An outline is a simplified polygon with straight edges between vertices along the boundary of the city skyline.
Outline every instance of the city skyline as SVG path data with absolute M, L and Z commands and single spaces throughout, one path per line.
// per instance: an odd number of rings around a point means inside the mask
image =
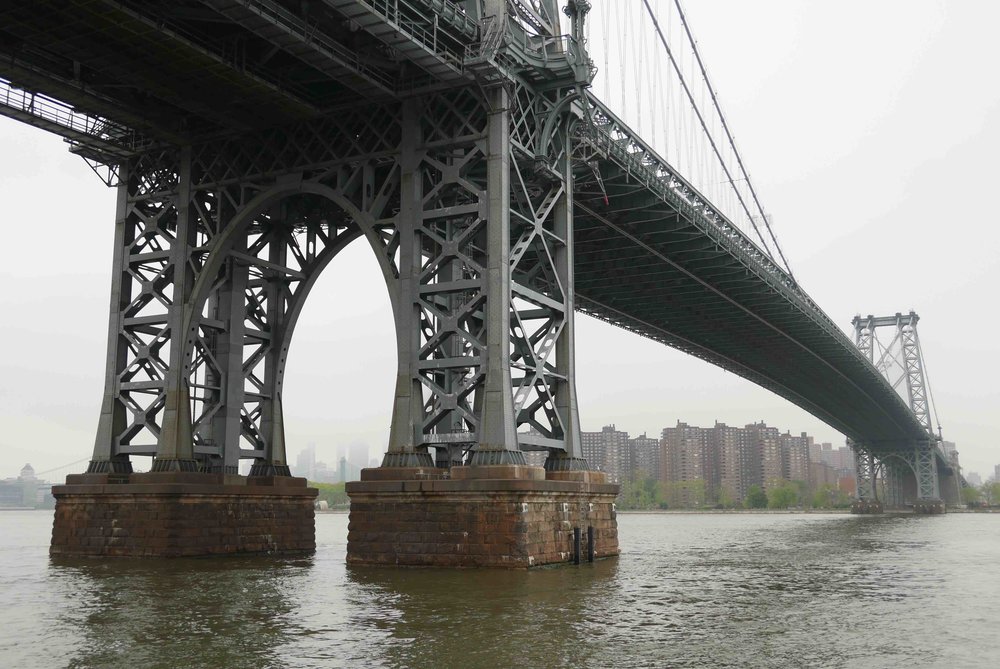
M 811 492 L 826 486 L 835 486 L 843 492 L 853 492 L 855 477 L 853 452 L 846 446 L 833 447 L 829 442 L 817 442 L 805 432 L 793 434 L 762 422 L 733 426 L 718 422 L 706 427 L 679 422 L 673 426 L 662 428 L 659 440 L 644 435 L 634 437 L 610 423 L 597 432 L 583 431 L 582 450 L 592 468 L 602 471 L 614 482 L 654 480 L 664 483 L 700 483 L 700 487 L 681 488 L 673 503 L 680 506 L 691 506 L 707 503 L 723 503 L 729 505 L 744 501 L 754 484 L 764 490 L 790 482 L 802 484 Z M 536 457 L 533 464 L 540 464 L 541 459 Z

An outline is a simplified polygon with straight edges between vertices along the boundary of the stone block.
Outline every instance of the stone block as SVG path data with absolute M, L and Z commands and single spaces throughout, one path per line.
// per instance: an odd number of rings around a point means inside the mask
M 597 484 L 607 484 L 607 474 L 599 471 L 547 471 L 545 477 L 547 480 L 566 481 L 573 481 Z
M 446 476 L 447 470 L 430 467 L 377 467 L 375 468 L 365 468 L 361 470 L 361 481 L 373 481 L 390 480 L 397 481 L 441 479 Z
M 301 477 L 283 476 L 252 476 L 246 478 L 246 485 L 255 486 L 268 486 L 288 488 L 303 488 L 307 487 L 307 480 Z
M 155 472 L 135 473 L 130 475 L 129 484 L 186 484 L 223 485 L 223 474 L 218 474 L 198 472 L 167 471 L 169 472 Z
M 481 479 L 512 479 L 545 480 L 545 470 L 540 467 L 521 465 L 481 465 L 477 466 L 462 466 L 452 467 L 450 471 L 451 479 L 458 480 Z

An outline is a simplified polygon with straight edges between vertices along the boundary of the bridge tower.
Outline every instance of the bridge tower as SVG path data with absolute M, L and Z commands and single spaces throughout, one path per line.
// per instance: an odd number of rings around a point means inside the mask
M 856 345 L 881 375 L 885 377 L 909 407 L 925 431 L 924 435 L 904 443 L 851 442 L 855 451 L 858 498 L 854 509 L 859 512 L 879 511 L 884 505 L 890 508 L 912 507 L 915 511 L 929 513 L 942 512 L 946 504 L 959 504 L 957 463 L 941 449 L 939 430 L 935 431 L 931 418 L 928 383 L 917 328 L 919 317 L 914 311 L 884 317 L 856 316 L 853 321 Z M 884 499 L 879 499 L 877 482 L 880 477 L 884 487 Z M 892 333 L 891 337 L 879 337 L 879 330 Z
M 567 3 L 573 34 L 562 35 L 556 0 L 467 0 L 449 22 L 434 13 L 435 48 L 448 49 L 447 31 L 475 36 L 456 60 L 439 53 L 444 64 L 462 63 L 453 85 L 422 88 L 407 80 L 389 96 L 374 90 L 320 118 L 149 149 L 115 166 L 118 200 L 105 388 L 94 450 L 87 474 L 71 476 L 59 490 L 52 553 L 192 555 L 219 552 L 296 552 L 313 546 L 311 490 L 289 473 L 284 426 L 283 381 L 296 321 L 319 275 L 346 245 L 358 239 L 371 247 L 390 295 L 396 334 L 397 372 L 386 451 L 381 465 L 347 486 L 352 499 L 349 563 L 463 566 L 529 566 L 571 559 L 574 528 L 594 531 L 594 553 L 600 557 L 618 553 L 613 500 L 618 490 L 582 458 L 575 382 L 573 240 L 574 171 L 589 169 L 577 146 L 580 98 L 595 74 L 582 40 L 587 0 Z M 213 3 L 227 18 L 254 28 L 262 19 L 238 3 Z M 152 472 L 133 473 L 131 456 L 153 456 Z M 525 451 L 545 453 L 544 467 L 528 466 Z M 241 461 L 251 461 L 249 477 L 239 476 Z

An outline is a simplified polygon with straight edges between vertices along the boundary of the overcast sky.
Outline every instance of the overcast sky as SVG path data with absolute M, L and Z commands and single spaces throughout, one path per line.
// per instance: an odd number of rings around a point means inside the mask
M 993 2 L 867 1 L 839 2 L 704 0 L 686 3 L 690 22 L 748 166 L 799 282 L 846 332 L 854 315 L 916 310 L 921 317 L 919 331 L 946 440 L 956 441 L 964 469 L 988 475 L 1000 461 L 996 423 L 1000 410 L 997 290 L 1000 286 L 1000 233 L 996 202 L 1000 171 L 1000 86 L 998 82 L 1000 6 Z M 90 457 L 102 390 L 115 197 L 58 138 L 0 117 L 0 214 L 4 228 L 0 269 L 0 478 L 14 475 L 26 461 L 43 471 Z M 285 416 L 290 458 L 309 443 L 316 443 L 318 458 L 332 463 L 349 444 L 367 443 L 373 457 L 383 450 L 388 431 L 395 364 L 390 304 L 369 248 L 354 243 L 324 274 L 300 320 L 290 353 L 285 388 Z M 578 320 L 578 386 L 584 430 L 612 423 L 633 434 L 655 435 L 678 420 L 705 426 L 717 420 L 738 426 L 756 420 L 840 445 L 844 437 L 805 412 L 742 379 L 660 345 L 581 316 Z M 82 464 L 50 474 L 53 479 L 82 468 Z

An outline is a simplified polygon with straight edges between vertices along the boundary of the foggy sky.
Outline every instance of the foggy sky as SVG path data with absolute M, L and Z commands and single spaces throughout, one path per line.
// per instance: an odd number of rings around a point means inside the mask
M 800 284 L 846 332 L 855 313 L 885 315 L 914 308 L 920 316 L 919 332 L 945 439 L 956 442 L 964 469 L 989 476 L 1000 459 L 996 443 L 996 417 L 1000 409 L 997 289 L 1000 285 L 1000 236 L 995 203 L 1000 143 L 1000 91 L 995 70 L 1000 50 L 993 31 L 1000 22 L 1000 9 L 991 2 L 753 2 L 702 0 L 685 4 L 698 44 L 759 193 L 774 219 L 777 234 Z M 3 233 L 0 281 L 0 478 L 13 475 L 27 461 L 39 472 L 90 457 L 102 392 L 115 196 L 57 137 L 0 117 L 0 216 Z M 288 361 L 284 405 L 289 458 L 312 441 L 319 459 L 330 462 L 351 443 L 366 442 L 375 456 L 387 439 L 395 366 L 394 338 L 387 294 L 369 248 L 354 243 L 319 281 L 299 321 Z M 790 403 L 727 372 L 583 316 L 578 318 L 578 389 L 584 430 L 612 423 L 633 434 L 655 435 L 678 420 L 705 426 L 717 420 L 736 426 L 759 420 L 841 445 L 843 436 Z M 82 470 L 82 463 L 49 478 Z

